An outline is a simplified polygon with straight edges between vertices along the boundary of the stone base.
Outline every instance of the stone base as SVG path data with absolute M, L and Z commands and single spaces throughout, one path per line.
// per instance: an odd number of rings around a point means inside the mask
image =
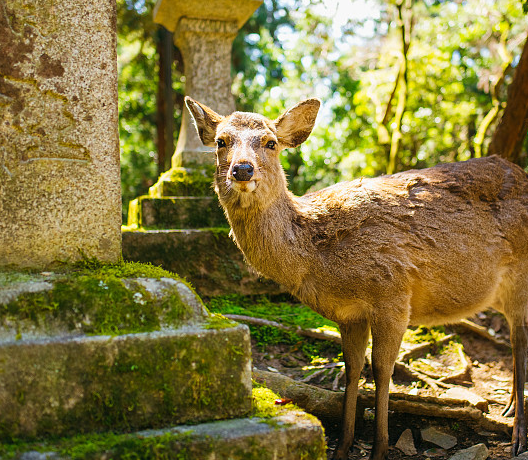
M 178 168 L 184 166 L 188 168 L 197 168 L 206 166 L 210 166 L 215 164 L 215 156 L 214 149 L 208 149 L 204 147 L 202 150 L 190 150 L 176 151 L 172 158 L 172 168 Z M 194 127 L 192 129 L 194 132 Z
M 264 294 L 278 294 L 287 292 L 284 288 L 269 280 L 264 279 L 251 272 L 244 260 L 243 256 L 228 234 L 230 229 L 212 229 L 208 230 L 164 230 L 134 231 L 124 230 L 123 235 L 123 256 L 126 261 L 148 262 L 176 273 L 185 278 L 193 285 L 200 295 L 209 296 L 237 293 L 245 295 Z
M 40 446 L 41 452 L 31 451 L 20 452 L 15 458 L 22 460 L 71 459 L 72 455 L 68 452 L 75 451 L 77 459 L 101 460 L 111 458 L 117 460 L 125 458 L 191 460 L 321 460 L 326 459 L 324 434 L 320 423 L 315 419 L 299 411 L 291 411 L 282 415 L 266 419 L 258 418 L 249 418 L 207 423 L 190 426 L 181 426 L 160 430 L 150 430 L 128 435 L 103 435 L 92 441 L 79 438 L 75 443 L 69 442 L 67 449 L 52 445 Z
M 29 439 L 44 436 L 57 436 L 113 430 L 125 431 L 246 416 L 251 411 L 251 351 L 248 327 L 207 313 L 201 301 L 191 289 L 179 279 L 165 277 L 168 272 L 138 264 L 122 264 L 93 270 L 35 274 L 0 271 L 0 443 L 17 438 Z M 161 278 L 143 278 L 145 272 Z M 125 274 L 143 277 L 125 278 Z

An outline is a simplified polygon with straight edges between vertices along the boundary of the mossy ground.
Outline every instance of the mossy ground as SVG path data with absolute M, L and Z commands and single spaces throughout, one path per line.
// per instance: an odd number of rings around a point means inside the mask
M 313 382 L 321 383 L 323 387 L 335 389 L 340 380 L 344 386 L 344 366 L 341 346 L 335 343 L 306 338 L 294 332 L 284 331 L 272 326 L 259 326 L 248 324 L 251 332 L 254 361 L 264 369 L 271 366 L 295 378 L 304 379 L 313 375 L 318 377 Z M 293 328 L 314 329 L 338 332 L 337 324 L 321 316 L 289 296 L 255 296 L 228 295 L 213 297 L 205 301 L 210 311 L 225 314 L 238 314 L 275 321 Z M 414 327 L 407 330 L 404 336 L 403 347 L 410 348 L 426 342 L 433 344 L 447 336 L 445 327 Z M 452 364 L 450 357 L 455 355 L 458 360 L 458 345 L 455 338 L 455 344 L 450 343 L 443 347 L 432 347 L 434 357 L 437 361 Z M 363 382 L 368 387 L 373 386 L 371 369 L 365 368 Z M 415 361 L 410 363 L 412 367 L 420 365 L 423 370 L 424 362 Z M 368 344 L 367 354 L 371 353 L 371 343 Z

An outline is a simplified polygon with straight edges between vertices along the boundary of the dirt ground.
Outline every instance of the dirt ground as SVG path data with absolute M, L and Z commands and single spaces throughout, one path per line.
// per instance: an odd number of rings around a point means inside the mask
M 460 450 L 481 443 L 485 443 L 489 450 L 489 459 L 500 460 L 511 458 L 510 450 L 511 446 L 509 435 L 505 433 L 493 433 L 467 422 L 450 419 L 429 418 L 391 412 L 389 416 L 390 460 L 415 459 L 448 459 Z M 498 347 L 486 339 L 455 327 L 446 327 L 446 332 L 458 333 L 465 353 L 471 362 L 470 381 L 464 386 L 484 398 L 488 401 L 491 417 L 498 417 L 509 401 L 512 377 L 512 353 L 505 348 Z M 259 369 L 276 371 L 298 380 L 306 379 L 307 369 L 312 363 L 308 363 L 302 353 L 289 346 L 278 345 L 268 346 L 264 351 L 258 350 L 254 342 L 253 347 L 253 365 Z M 373 438 L 373 410 L 367 409 L 364 424 L 356 429 L 356 439 L 353 450 L 349 455 L 349 459 L 359 459 L 368 458 Z M 337 363 L 332 367 L 328 368 L 306 382 L 327 389 L 344 389 L 344 373 L 342 367 Z M 509 334 L 507 324 L 501 316 L 491 311 L 470 319 L 476 323 L 483 326 L 497 338 L 509 341 Z M 421 440 L 420 430 L 430 426 L 456 437 L 457 445 L 447 451 L 441 449 L 437 446 Z M 403 392 L 427 396 L 433 395 L 430 387 L 407 381 L 398 381 L 395 376 L 392 391 Z M 395 445 L 403 431 L 407 428 L 411 428 L 418 454 L 413 456 L 404 455 Z M 329 460 L 337 443 L 338 426 L 326 426 Z M 374 388 L 368 365 L 359 384 L 367 388 Z M 440 374 L 450 372 L 446 369 L 434 369 Z

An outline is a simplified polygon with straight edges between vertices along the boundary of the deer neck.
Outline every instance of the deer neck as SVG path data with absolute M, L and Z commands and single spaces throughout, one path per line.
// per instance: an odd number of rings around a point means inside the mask
M 232 228 L 232 235 L 236 243 L 243 253 L 249 264 L 261 274 L 282 284 L 292 278 L 292 273 L 298 273 L 301 277 L 306 260 L 301 253 L 305 245 L 299 243 L 301 229 L 297 228 L 294 223 L 301 218 L 301 213 L 295 196 L 285 189 L 273 200 L 268 202 L 257 202 L 247 207 L 225 206 L 227 216 Z M 296 280 L 292 280 L 290 288 L 294 289 L 298 284 Z

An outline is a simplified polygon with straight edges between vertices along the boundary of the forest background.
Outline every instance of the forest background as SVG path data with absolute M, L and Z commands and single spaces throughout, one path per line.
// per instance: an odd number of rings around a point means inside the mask
M 505 109 L 508 95 L 528 35 L 528 2 L 522 0 L 265 0 L 263 4 L 241 30 L 233 45 L 232 88 L 237 110 L 255 111 L 274 119 L 286 108 L 307 97 L 318 96 L 324 102 L 314 132 L 303 146 L 283 152 L 282 160 L 293 193 L 300 194 L 344 180 L 431 166 L 440 162 L 457 161 L 487 155 L 494 147 L 489 144 Z M 171 37 L 153 21 L 154 0 L 118 0 L 119 120 L 124 218 L 129 200 L 145 193 L 161 173 L 170 167 L 170 156 L 163 153 L 175 145 L 165 131 L 163 61 L 170 59 L 172 69 L 173 125 L 176 138 L 180 128 L 185 83 L 181 55 L 175 47 L 168 56 L 164 42 Z M 514 160 L 528 170 L 528 139 L 524 134 Z

